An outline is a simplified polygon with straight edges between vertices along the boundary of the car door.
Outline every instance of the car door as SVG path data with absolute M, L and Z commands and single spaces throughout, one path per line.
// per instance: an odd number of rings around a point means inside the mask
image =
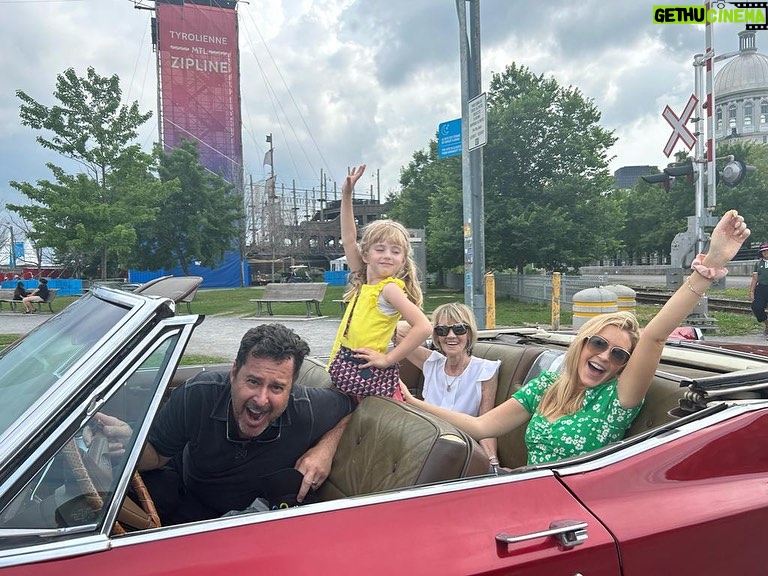
M 88 381 L 80 383 L 69 403 L 59 412 L 51 417 L 48 427 L 39 431 L 43 437 L 27 443 L 32 449 L 18 452 L 16 470 L 0 486 L 0 574 L 6 568 L 24 573 L 38 562 L 68 557 L 87 558 L 91 553 L 107 550 L 110 544 L 109 534 L 120 532 L 115 525 L 149 423 L 175 370 L 185 346 L 199 317 L 191 315 L 162 319 L 117 351 L 113 359 L 96 372 L 84 368 L 81 373 L 90 374 Z M 122 447 L 112 445 L 100 431 L 102 415 L 114 416 L 130 424 L 133 432 Z
M 551 471 L 541 470 L 522 474 L 460 481 L 344 500 L 326 502 L 300 507 L 240 516 L 111 537 L 110 545 L 97 552 L 11 568 L 1 574 L 46 575 L 68 573 L 107 573 L 114 575 L 164 575 L 243 574 L 275 569 L 286 574 L 414 574 L 425 575 L 478 574 L 521 574 L 539 576 L 586 574 L 593 576 L 620 575 L 615 544 L 600 522 L 571 495 Z M 566 545 L 547 532 L 566 529 L 565 535 L 577 545 Z
M 564 472 L 563 480 L 571 491 L 594 513 L 600 517 L 618 541 L 625 576 L 656 574 L 693 574 L 700 576 L 731 574 L 742 576 L 765 574 L 766 527 L 768 520 L 768 404 L 763 401 L 749 405 L 735 405 L 726 409 L 716 406 L 705 417 L 643 443 L 637 447 Z

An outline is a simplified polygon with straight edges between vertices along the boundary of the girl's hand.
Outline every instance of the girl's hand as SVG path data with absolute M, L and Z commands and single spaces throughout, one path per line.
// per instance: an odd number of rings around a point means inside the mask
M 361 165 L 352 169 L 345 179 L 342 185 L 342 194 L 351 194 L 354 189 L 356 183 L 362 176 L 366 169 L 366 165 Z
M 365 360 L 365 363 L 359 365 L 360 368 L 367 368 L 371 367 L 386 368 L 392 364 L 387 358 L 386 355 L 369 348 L 359 348 L 353 350 L 353 357 Z

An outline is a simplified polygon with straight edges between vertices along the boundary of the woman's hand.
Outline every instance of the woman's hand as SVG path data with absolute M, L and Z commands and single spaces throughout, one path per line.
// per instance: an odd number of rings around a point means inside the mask
M 743 243 L 750 236 L 750 231 L 742 216 L 735 210 L 729 210 L 721 218 L 711 235 L 709 251 L 704 260 L 705 266 L 712 268 L 723 268 L 736 254 Z
M 399 383 L 401 393 L 405 402 L 408 403 L 413 403 L 414 398 L 410 391 L 403 381 L 401 379 Z

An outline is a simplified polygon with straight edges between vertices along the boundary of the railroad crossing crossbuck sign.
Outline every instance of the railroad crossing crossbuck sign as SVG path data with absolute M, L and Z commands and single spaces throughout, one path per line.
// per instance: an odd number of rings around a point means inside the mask
M 661 116 L 669 123 L 673 130 L 664 148 L 664 154 L 668 157 L 671 155 L 678 139 L 681 139 L 686 146 L 690 149 L 695 145 L 696 141 L 695 137 L 685 124 L 688 122 L 699 100 L 695 95 L 691 95 L 679 119 L 672 110 L 669 105 L 666 106 Z

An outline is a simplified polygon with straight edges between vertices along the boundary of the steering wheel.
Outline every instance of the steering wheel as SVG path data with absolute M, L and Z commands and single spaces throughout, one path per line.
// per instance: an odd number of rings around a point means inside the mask
M 90 509 L 97 512 L 101 511 L 104 504 L 103 499 L 96 487 L 93 476 L 97 476 L 96 481 L 106 489 L 112 478 L 111 464 L 109 462 L 109 440 L 100 432 L 95 432 L 85 459 L 80 451 L 74 438 L 65 445 L 62 451 L 66 464 L 75 480 L 75 485 Z M 123 523 L 132 528 L 145 529 L 162 526 L 153 501 L 138 471 L 135 471 L 131 479 L 130 485 L 139 501 L 138 505 L 126 495 L 118 515 L 118 520 L 113 527 L 112 534 L 122 534 L 126 532 Z
M 130 486 L 138 501 L 137 505 L 127 494 L 124 500 L 118 516 L 118 521 L 113 529 L 113 534 L 120 534 L 119 530 L 125 531 L 123 525 L 140 530 L 161 527 L 161 522 L 154 503 L 148 490 L 138 470 L 135 470 L 130 482 Z

